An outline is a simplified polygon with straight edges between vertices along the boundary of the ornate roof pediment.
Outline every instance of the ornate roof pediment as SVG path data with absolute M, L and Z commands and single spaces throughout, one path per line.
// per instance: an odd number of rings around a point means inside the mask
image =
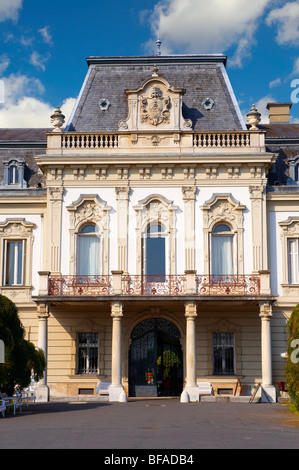
M 161 130 L 163 131 L 168 130 L 173 131 L 190 130 L 192 127 L 192 120 L 183 118 L 182 111 L 182 97 L 185 92 L 185 89 L 176 89 L 170 86 L 166 80 L 158 76 L 154 71 L 152 77 L 144 81 L 142 85 L 136 89 L 125 90 L 128 97 L 128 105 L 129 111 L 127 119 L 119 121 L 119 131 L 130 131 Z

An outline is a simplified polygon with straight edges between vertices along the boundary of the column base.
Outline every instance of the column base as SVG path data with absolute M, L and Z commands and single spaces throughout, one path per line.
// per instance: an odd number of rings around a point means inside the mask
M 41 403 L 48 402 L 49 400 L 49 387 L 46 385 L 37 385 L 33 387 L 32 387 L 35 393 L 36 400 L 34 401 L 37 403 Z
M 264 403 L 275 403 L 277 398 L 276 395 L 276 388 L 272 385 L 266 385 L 261 387 L 261 402 Z
M 109 402 L 126 402 L 127 400 L 127 396 L 125 391 L 122 385 L 110 385 L 109 390 Z
M 181 395 L 181 400 L 186 399 L 186 394 L 184 394 L 185 391 L 188 395 L 190 403 L 191 402 L 198 402 L 199 400 L 199 390 L 197 386 L 196 385 L 194 386 L 186 386 L 184 390 Z

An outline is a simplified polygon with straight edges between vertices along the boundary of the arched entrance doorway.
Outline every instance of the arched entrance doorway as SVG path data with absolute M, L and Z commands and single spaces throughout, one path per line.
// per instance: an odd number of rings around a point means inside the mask
M 180 333 L 178 329 L 174 324 L 167 320 L 159 318 L 152 318 L 143 321 L 136 325 L 131 334 L 131 344 L 129 352 L 129 396 L 177 396 L 181 394 L 183 383 L 183 361 L 182 348 L 180 342 Z

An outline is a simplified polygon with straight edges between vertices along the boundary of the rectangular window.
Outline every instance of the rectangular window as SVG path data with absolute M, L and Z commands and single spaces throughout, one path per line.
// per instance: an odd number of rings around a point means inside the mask
M 19 183 L 19 179 L 18 168 L 14 165 L 13 165 L 9 167 L 8 172 L 8 184 L 17 184 Z
M 299 240 L 297 239 L 289 239 L 288 242 L 288 278 L 289 284 L 299 284 L 299 269 L 298 244 Z
M 78 333 L 78 341 L 77 364 L 78 364 L 77 371 L 78 374 L 98 374 L 98 356 L 99 352 L 98 335 L 97 333 Z
M 233 240 L 232 236 L 219 236 L 212 234 L 212 274 L 223 275 L 229 275 L 233 274 Z
M 149 275 L 165 276 L 165 238 L 156 238 L 146 237 L 146 274 Z
M 234 333 L 213 333 L 213 374 L 218 375 L 230 375 L 235 373 L 235 344 Z
M 11 240 L 4 240 L 4 285 L 24 285 L 24 264 L 25 244 L 25 240 L 9 241 Z

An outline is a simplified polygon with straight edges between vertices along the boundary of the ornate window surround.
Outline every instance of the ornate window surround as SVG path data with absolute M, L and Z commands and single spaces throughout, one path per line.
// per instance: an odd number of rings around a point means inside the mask
M 146 236 L 148 227 L 153 224 L 161 224 L 165 230 L 166 248 L 168 244 L 169 249 L 166 249 L 166 256 L 170 261 L 166 260 L 166 266 L 169 265 L 169 273 L 165 274 L 176 274 L 176 260 L 175 221 L 175 213 L 178 208 L 179 207 L 172 204 L 174 203 L 161 195 L 156 194 L 152 194 L 138 202 L 138 205 L 133 207 L 136 213 L 136 271 L 138 275 L 142 275 L 142 251 L 141 240 Z
M 33 230 L 36 226 L 35 224 L 27 221 L 23 218 L 10 218 L 0 223 L 0 241 L 2 249 L 0 251 L 0 264 L 2 267 L 2 275 L 0 279 L 0 286 L 11 289 L 29 287 L 31 286 L 32 272 L 32 263 L 31 263 L 33 251 L 33 243 L 34 239 Z M 25 249 L 23 255 L 23 261 L 24 265 L 23 270 L 23 281 L 22 285 L 6 285 L 4 278 L 5 275 L 4 244 L 6 240 L 9 241 L 25 241 Z
M 281 228 L 281 232 L 280 236 L 282 245 L 282 286 L 284 290 L 284 294 L 290 293 L 290 289 L 298 289 L 299 293 L 299 285 L 295 284 L 290 284 L 289 280 L 288 267 L 288 239 L 299 239 L 299 217 L 293 217 L 289 216 L 287 220 L 279 222 L 278 224 Z
M 244 267 L 243 258 L 243 234 L 244 230 L 243 223 L 243 212 L 246 206 L 235 200 L 231 194 L 227 193 L 214 193 L 210 199 L 206 201 L 202 207 L 203 212 L 204 256 L 204 274 L 207 275 L 211 273 L 211 239 L 213 228 L 220 223 L 227 224 L 232 228 L 231 232 L 234 233 L 234 268 L 235 274 L 243 274 Z
M 109 212 L 112 208 L 96 194 L 84 194 L 66 208 L 70 214 L 70 275 L 76 275 L 77 243 L 77 239 L 80 229 L 85 225 L 89 223 L 95 224 L 99 231 L 99 235 L 101 239 L 101 258 L 102 262 L 101 271 L 103 275 L 109 275 Z

